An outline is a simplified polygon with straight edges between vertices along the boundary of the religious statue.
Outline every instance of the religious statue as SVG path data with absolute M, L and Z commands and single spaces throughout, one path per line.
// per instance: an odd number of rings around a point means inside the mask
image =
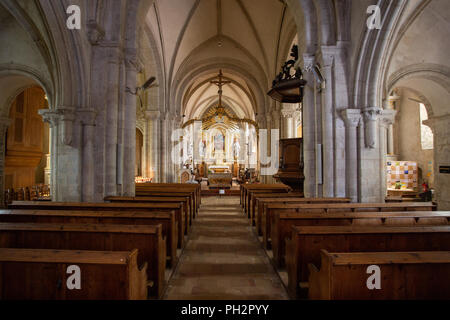
M 202 157 L 202 158 L 206 156 L 206 142 L 204 140 L 200 140 L 199 145 L 199 149 L 200 157 Z
M 232 148 L 233 156 L 235 160 L 239 158 L 240 152 L 240 146 L 239 142 L 237 138 L 234 138 L 234 142 Z

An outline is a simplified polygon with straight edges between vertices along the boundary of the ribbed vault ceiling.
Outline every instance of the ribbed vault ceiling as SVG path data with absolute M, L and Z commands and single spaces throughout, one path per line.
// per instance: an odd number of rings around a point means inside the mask
M 163 62 L 166 84 L 169 88 L 183 77 L 189 67 L 207 60 L 216 59 L 218 65 L 222 62 L 237 61 L 257 80 L 261 90 L 266 91 L 277 68 L 280 52 L 280 33 L 284 26 L 288 25 L 287 20 L 292 20 L 282 2 L 278 0 L 156 0 L 147 16 L 147 22 L 155 38 Z M 188 117 L 197 116 L 206 110 L 217 98 L 217 88 L 208 82 L 219 73 L 219 66 L 195 78 L 183 92 L 182 112 Z M 253 87 L 239 73 L 230 69 L 224 71 L 225 76 L 233 83 L 224 88 L 224 100 L 237 115 L 254 118 L 254 110 L 257 110 L 255 93 L 249 88 Z M 177 94 L 170 91 L 171 95 Z

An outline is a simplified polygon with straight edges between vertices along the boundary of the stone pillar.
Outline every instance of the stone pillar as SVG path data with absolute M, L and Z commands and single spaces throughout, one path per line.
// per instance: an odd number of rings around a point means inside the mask
M 295 138 L 295 119 L 298 115 L 299 111 L 297 109 L 297 105 L 295 104 L 283 104 L 283 108 L 281 112 L 283 116 L 283 138 Z
M 117 163 L 118 141 L 119 99 L 118 93 L 119 89 L 119 72 L 121 60 L 120 54 L 118 48 L 111 48 L 109 52 L 109 60 L 107 66 L 107 91 L 105 104 L 106 112 L 105 154 L 107 155 L 105 158 L 105 196 L 113 196 L 117 195 L 118 189 L 118 185 L 117 168 L 119 164 Z
M 128 93 L 125 96 L 124 114 L 123 129 L 124 129 L 123 140 L 123 196 L 135 196 L 135 177 L 136 147 L 136 105 L 137 101 L 135 95 Z M 136 88 L 137 86 L 136 54 L 134 50 L 129 49 L 127 54 L 125 66 L 126 66 L 126 87 L 131 88 Z
M 389 127 L 391 127 L 395 120 L 396 110 L 384 109 L 382 112 L 380 119 L 380 151 L 381 155 L 380 172 L 381 178 L 380 176 L 380 181 L 382 181 L 381 193 L 380 198 L 385 198 L 387 194 L 386 174 L 387 156 L 387 152 L 389 145 L 389 141 L 387 138 L 387 134 L 389 131 Z
M 335 186 L 334 182 L 335 176 L 335 170 L 334 159 L 335 155 L 334 140 L 334 123 L 335 121 L 333 103 L 334 105 L 333 92 L 334 88 L 333 84 L 334 80 L 333 71 L 334 57 L 337 53 L 335 47 L 322 47 L 322 52 L 324 65 L 323 66 L 322 71 L 326 82 L 324 87 L 321 112 L 322 114 L 322 178 L 323 184 L 322 188 L 323 192 L 323 197 L 335 197 Z
M 434 164 L 435 180 L 434 180 L 437 204 L 440 211 L 450 210 L 450 174 L 442 173 L 439 172 L 440 166 L 450 166 L 450 113 L 442 116 L 432 117 L 425 121 L 422 122 L 433 130 L 434 138 Z
M 161 115 L 159 111 L 146 111 L 146 115 L 147 123 L 150 124 L 151 130 L 150 134 L 148 136 L 148 142 L 150 145 L 149 152 L 148 156 L 150 157 L 150 168 L 149 173 L 153 175 L 153 182 L 160 182 L 160 156 L 161 152 L 160 147 L 160 139 L 161 135 L 160 128 L 160 115 Z
M 312 71 L 315 64 L 315 55 L 304 55 L 303 57 L 305 70 L 303 79 L 307 81 L 304 92 L 303 107 L 303 145 L 304 173 L 305 177 L 304 186 L 304 192 L 305 198 L 311 198 L 316 197 L 317 193 L 316 174 L 316 129 L 315 106 L 315 96 L 314 85 L 315 79 Z
M 5 199 L 4 200 L 5 188 L 4 184 L 5 176 L 5 150 L 6 146 L 5 145 L 5 139 L 7 130 L 11 123 L 11 119 L 2 117 L 3 118 L 0 118 L 0 151 L 0 178 L 1 176 L 0 183 L 0 207 L 4 207 L 4 203 Z
M 82 131 L 81 122 L 75 121 L 78 115 L 75 108 L 62 106 L 55 110 L 39 110 L 39 114 L 42 116 L 44 121 L 49 123 L 52 134 L 51 148 L 52 152 L 51 156 L 52 160 L 51 166 L 53 171 L 51 184 L 52 196 L 52 200 L 56 201 L 77 202 L 82 201 L 83 161 L 82 157 L 83 153 L 82 148 Z
M 94 134 L 96 114 L 95 110 L 83 110 L 78 112 L 81 123 L 83 130 L 83 140 L 82 177 L 82 202 L 92 202 L 96 201 L 94 191 L 95 183 L 95 171 L 94 148 Z M 104 199 L 98 199 L 100 201 Z
M 395 121 L 387 127 L 387 144 L 388 142 L 387 149 L 387 153 L 390 155 L 395 155 L 396 149 L 395 151 L 394 132 L 394 125 Z M 387 109 L 390 110 L 396 110 L 395 105 L 395 103 L 401 99 L 401 97 L 396 94 L 393 95 L 395 96 L 391 96 L 388 98 Z
M 169 146 L 168 142 L 169 138 L 169 114 L 167 111 L 162 117 L 160 121 L 161 121 L 161 130 L 162 144 L 160 149 L 161 155 L 161 182 L 165 183 L 168 182 L 168 168 Z
M 352 199 L 355 203 L 358 199 L 358 179 L 357 172 L 358 164 L 357 135 L 357 128 L 360 124 L 361 118 L 361 109 L 346 109 L 341 112 L 341 115 L 345 123 L 346 129 L 346 196 Z
M 370 107 L 363 109 L 365 134 L 365 143 L 366 147 L 371 149 L 375 149 L 377 145 L 377 118 L 381 115 L 382 109 L 375 107 Z

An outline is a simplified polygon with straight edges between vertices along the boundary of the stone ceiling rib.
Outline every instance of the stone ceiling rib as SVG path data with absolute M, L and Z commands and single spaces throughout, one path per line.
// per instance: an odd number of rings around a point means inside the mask
M 222 35 L 222 2 L 221 0 L 217 0 L 217 33 L 219 36 Z
M 262 43 L 261 38 L 259 34 L 251 17 L 243 4 L 241 0 L 236 0 L 237 3 L 247 20 L 247 22 L 250 26 L 255 36 L 255 38 L 260 48 L 264 61 L 266 68 L 264 69 L 268 70 L 269 66 L 267 55 L 264 47 Z
M 162 58 L 163 68 L 163 74 L 166 75 L 166 58 L 164 42 L 163 30 L 162 30 L 160 17 L 159 12 L 157 5 L 157 2 L 155 1 L 153 6 L 155 13 L 155 17 L 156 17 L 159 34 L 159 38 L 161 45 Z
M 191 9 L 184 25 L 179 35 L 171 61 L 168 81 L 170 82 L 172 78 L 175 64 L 178 54 L 179 49 L 184 36 L 187 28 L 192 19 L 192 18 L 200 3 L 200 0 L 196 0 Z

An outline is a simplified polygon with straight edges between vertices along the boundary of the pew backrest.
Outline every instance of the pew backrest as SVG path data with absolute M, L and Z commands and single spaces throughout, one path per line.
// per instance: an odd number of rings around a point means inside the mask
M 147 299 L 147 264 L 139 267 L 137 262 L 138 250 L 134 250 L 126 252 L 58 250 L 38 249 L 22 249 L 0 248 L 0 300 L 143 300 Z M 79 268 L 79 274 L 80 286 L 75 288 L 68 288 L 67 281 L 73 272 L 70 266 L 75 266 Z

